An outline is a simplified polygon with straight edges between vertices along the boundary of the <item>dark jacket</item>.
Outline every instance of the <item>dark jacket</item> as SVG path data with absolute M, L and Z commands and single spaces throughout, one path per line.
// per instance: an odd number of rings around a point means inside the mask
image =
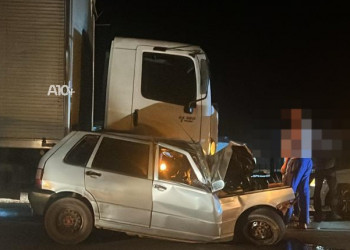
M 335 167 L 336 162 L 335 158 L 317 158 L 313 159 L 315 171 L 323 169 L 330 169 Z

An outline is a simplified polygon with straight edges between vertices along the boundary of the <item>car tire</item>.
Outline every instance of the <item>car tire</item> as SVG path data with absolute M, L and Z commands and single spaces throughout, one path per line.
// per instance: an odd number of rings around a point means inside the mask
M 275 211 L 269 208 L 259 208 L 254 210 L 249 214 L 245 217 L 244 223 L 242 220 L 241 232 L 238 236 L 243 237 L 248 241 L 256 245 L 273 245 L 278 243 L 283 237 L 285 233 L 285 225 L 281 216 Z
M 53 202 L 46 211 L 44 218 L 44 222 L 46 231 L 50 238 L 59 243 L 64 244 L 76 244 L 81 242 L 85 240 L 90 234 L 92 230 L 93 226 L 93 217 L 91 211 L 83 201 L 73 198 L 68 197 L 66 198 L 62 198 Z

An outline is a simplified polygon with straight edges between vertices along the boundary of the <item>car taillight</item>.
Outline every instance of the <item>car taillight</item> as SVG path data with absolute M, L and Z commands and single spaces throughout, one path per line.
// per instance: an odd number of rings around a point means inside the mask
M 42 187 L 42 179 L 44 171 L 44 169 L 42 168 L 38 168 L 36 172 L 35 183 L 35 185 L 36 187 L 41 189 Z

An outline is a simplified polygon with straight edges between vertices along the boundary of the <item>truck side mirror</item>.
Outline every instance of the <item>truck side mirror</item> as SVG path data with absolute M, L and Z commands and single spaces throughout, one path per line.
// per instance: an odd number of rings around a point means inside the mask
M 192 101 L 187 104 L 184 105 L 184 112 L 190 114 L 192 114 L 194 110 L 195 106 L 196 108 L 196 103 L 197 99 L 196 101 Z
M 208 61 L 204 59 L 201 59 L 200 64 L 200 73 L 201 77 L 200 82 L 200 90 L 201 94 L 205 94 L 205 96 L 201 98 L 194 101 L 190 101 L 189 103 L 184 106 L 184 112 L 190 114 L 192 114 L 196 105 L 197 102 L 202 100 L 206 99 L 208 95 L 209 79 L 209 68 Z
M 201 94 L 206 94 L 208 90 L 209 82 L 209 68 L 208 61 L 204 59 L 201 59 L 200 64 L 200 73 L 201 77 L 200 90 Z
M 215 192 L 223 189 L 225 185 L 225 184 L 223 180 L 218 180 L 212 183 L 212 192 Z
M 184 112 L 190 114 L 194 113 L 193 112 L 193 108 L 188 105 L 185 105 L 184 108 Z

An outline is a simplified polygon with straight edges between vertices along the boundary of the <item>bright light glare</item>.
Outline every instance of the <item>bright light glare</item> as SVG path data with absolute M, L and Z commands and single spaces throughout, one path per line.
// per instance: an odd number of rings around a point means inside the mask
M 213 155 L 215 154 L 216 150 L 216 143 L 213 141 L 210 145 L 210 154 Z
M 42 188 L 45 189 L 51 189 L 51 183 L 48 181 L 42 180 Z
M 160 168 L 161 171 L 165 171 L 167 167 L 165 163 L 161 163 Z
M 313 179 L 310 184 L 311 187 L 315 187 L 315 179 Z

